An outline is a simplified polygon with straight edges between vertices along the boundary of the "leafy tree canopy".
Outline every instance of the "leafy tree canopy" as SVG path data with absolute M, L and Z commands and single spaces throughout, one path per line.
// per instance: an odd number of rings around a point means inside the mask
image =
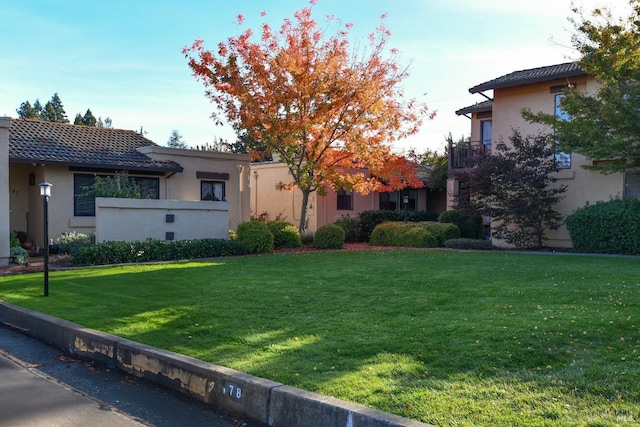
M 464 208 L 469 207 L 492 218 L 492 236 L 519 247 L 542 247 L 546 239 L 545 235 L 547 230 L 556 228 L 561 224 L 562 215 L 555 211 L 554 207 L 563 198 L 562 194 L 566 191 L 566 185 L 558 185 L 552 174 L 557 171 L 554 155 L 554 145 L 551 138 L 542 136 L 523 136 L 515 129 L 509 139 L 509 145 L 498 141 L 492 154 L 476 157 L 472 168 L 456 173 L 460 186 L 468 192 L 460 196 L 459 207 Z
M 567 87 L 561 106 L 571 119 L 565 120 L 552 114 L 534 113 L 528 110 L 523 111 L 524 117 L 530 121 L 549 125 L 555 129 L 560 151 L 580 153 L 595 161 L 592 167 L 604 173 L 618 172 L 640 167 L 640 145 L 638 141 L 640 134 L 640 49 L 640 0 L 630 0 L 631 12 L 628 17 L 614 18 L 610 10 L 599 8 L 593 10 L 590 17 L 585 17 L 581 10 L 573 8 L 574 17 L 570 19 L 576 30 L 572 40 L 574 46 L 580 55 L 579 64 L 585 72 L 594 76 L 601 85 L 594 94 L 585 93 L 582 87 Z
M 331 23 L 339 23 L 331 16 L 326 28 L 319 28 L 312 16 L 312 6 L 295 12 L 295 20 L 286 19 L 278 31 L 266 24 L 262 25 L 260 37 L 254 41 L 251 29 L 218 45 L 215 51 L 206 50 L 202 39 L 183 49 L 195 76 L 206 86 L 206 94 L 217 106 L 220 112 L 211 116 L 220 124 L 225 119 L 239 132 L 246 131 L 252 135 L 246 141 L 250 154 L 262 150 L 272 155 L 278 154 L 289 170 L 292 182 L 280 184 L 279 188 L 298 188 L 302 191 L 300 229 L 304 227 L 309 194 L 314 191 L 322 192 L 328 182 L 329 186 L 366 193 L 371 191 L 422 185 L 405 160 L 391 154 L 392 141 L 418 132 L 427 108 L 413 100 L 404 101 L 400 84 L 409 74 L 399 65 L 397 50 L 386 52 L 389 32 L 382 23 L 370 36 L 368 45 L 352 49 L 349 42 L 350 23 L 339 27 L 335 35 L 327 37 Z M 241 25 L 243 18 L 241 14 L 238 20 Z M 364 168 L 368 168 L 371 174 L 365 173 Z

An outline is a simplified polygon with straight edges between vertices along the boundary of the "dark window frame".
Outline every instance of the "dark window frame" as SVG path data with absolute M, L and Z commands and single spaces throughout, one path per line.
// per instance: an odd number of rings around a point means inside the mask
M 349 191 L 341 189 L 336 192 L 336 210 L 354 210 L 354 195 L 352 191 Z
M 87 173 L 74 173 L 73 184 L 73 195 L 74 217 L 95 217 L 95 194 L 82 196 L 83 193 L 86 193 L 86 187 L 89 187 L 95 183 L 95 177 L 103 178 L 114 175 L 109 174 Z M 159 177 L 128 176 L 132 179 L 140 186 L 144 196 L 149 196 L 150 199 L 159 199 Z
M 201 201 L 226 201 L 226 181 L 218 181 L 202 180 L 200 185 L 201 193 Z M 221 191 L 217 197 L 216 195 L 216 186 L 221 187 Z

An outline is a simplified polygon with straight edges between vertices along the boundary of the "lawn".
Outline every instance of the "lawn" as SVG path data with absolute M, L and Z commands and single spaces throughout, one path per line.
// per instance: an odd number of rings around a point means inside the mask
M 408 250 L 350 251 L 277 254 L 169 264 L 95 268 L 50 273 L 50 298 L 42 298 L 42 273 L 0 277 L 0 299 L 55 315 L 93 328 L 288 384 L 437 425 L 508 426 L 518 425 L 637 426 L 640 422 L 640 259 L 572 255 Z

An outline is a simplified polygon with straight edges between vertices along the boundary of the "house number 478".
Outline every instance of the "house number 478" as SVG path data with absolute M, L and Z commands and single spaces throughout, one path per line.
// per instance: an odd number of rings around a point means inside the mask
M 242 388 L 239 384 L 229 381 L 225 381 L 223 389 L 222 388 L 223 395 L 230 397 L 233 401 L 242 402 Z

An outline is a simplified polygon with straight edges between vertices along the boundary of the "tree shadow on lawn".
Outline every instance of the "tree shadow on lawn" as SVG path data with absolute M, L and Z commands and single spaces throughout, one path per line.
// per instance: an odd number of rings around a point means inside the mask
M 441 414 L 451 412 L 445 401 L 457 406 L 466 420 L 477 419 L 478 413 L 522 412 L 523 408 L 544 418 L 544 408 L 556 404 L 574 406 L 576 411 L 588 412 L 597 401 L 595 412 L 606 412 L 603 408 L 626 401 L 626 405 L 640 417 L 638 384 L 640 371 L 628 365 L 637 361 L 637 327 L 633 324 L 638 302 L 622 304 L 612 289 L 594 289 L 565 296 L 551 293 L 547 300 L 517 305 L 516 301 L 532 301 L 539 296 L 527 294 L 528 288 L 515 292 L 504 289 L 500 296 L 485 298 L 470 289 L 463 294 L 449 294 L 449 287 L 421 287 L 423 293 L 403 293 L 401 288 L 387 289 L 383 293 L 359 286 L 321 289 L 312 287 L 285 288 L 267 287 L 249 280 L 225 282 L 227 276 L 238 272 L 216 269 L 217 263 L 187 263 L 163 268 L 148 266 L 133 272 L 104 269 L 57 273 L 52 276 L 52 295 L 59 293 L 57 315 L 88 326 L 141 342 L 287 384 L 371 406 L 403 416 L 444 424 L 454 422 Z M 204 277 L 189 278 L 186 269 L 208 272 Z M 118 285 L 106 289 L 102 285 L 112 274 Z M 90 299 L 79 307 L 73 295 L 85 295 Z M 42 297 L 37 302 L 46 313 L 46 302 Z M 530 401 L 513 404 L 526 395 Z M 485 403 L 473 402 L 486 394 Z

